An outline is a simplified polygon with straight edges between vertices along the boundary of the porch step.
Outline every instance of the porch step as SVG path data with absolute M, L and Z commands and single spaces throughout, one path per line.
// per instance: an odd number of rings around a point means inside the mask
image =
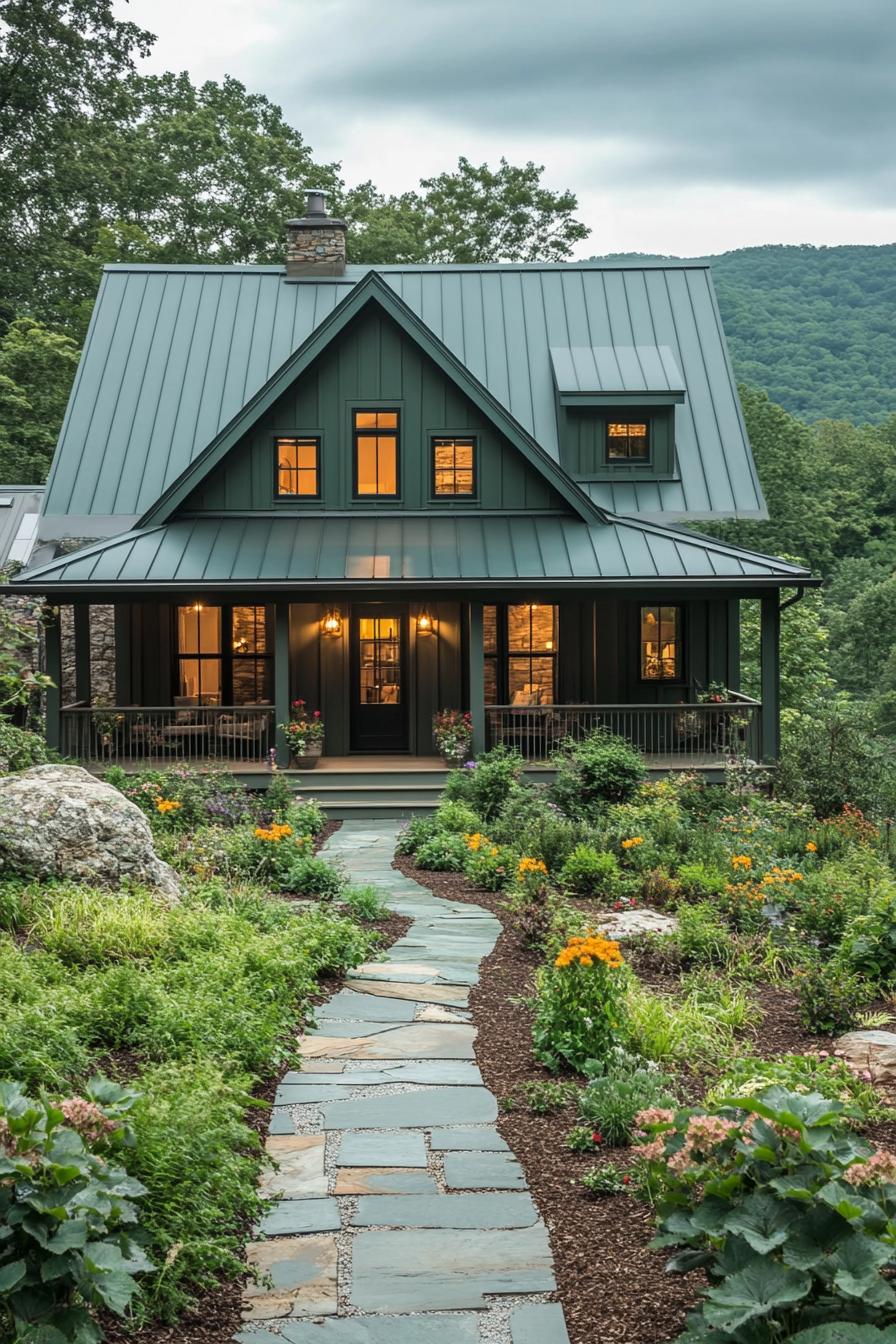
M 329 818 L 337 820 L 363 816 L 391 818 L 433 812 L 438 805 L 448 774 L 446 769 L 377 770 L 373 769 L 338 769 L 328 768 L 320 771 L 290 774 L 289 781 L 298 798 L 317 800 Z

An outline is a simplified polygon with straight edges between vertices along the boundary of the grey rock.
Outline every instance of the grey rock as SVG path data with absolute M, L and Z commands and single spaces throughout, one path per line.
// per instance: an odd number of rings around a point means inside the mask
M 510 1324 L 512 1344 L 570 1344 L 562 1306 L 558 1303 L 534 1303 L 518 1307 L 511 1313 Z
M 336 1161 L 338 1166 L 426 1168 L 427 1163 L 426 1149 L 422 1133 L 412 1132 L 380 1132 L 364 1130 L 357 1132 L 347 1132 L 342 1136 Z
M 0 867 L 10 872 L 46 878 L 64 878 L 115 889 L 127 880 L 154 889 L 170 903 L 178 902 L 181 885 L 173 869 L 156 856 L 150 826 L 140 809 L 114 788 L 78 766 L 42 765 L 0 778 Z
M 504 1140 L 493 1128 L 457 1128 L 433 1130 L 431 1134 L 430 1145 L 433 1151 L 463 1151 L 508 1152 L 508 1146 Z
M 437 1125 L 492 1123 L 497 1117 L 497 1107 L 494 1097 L 482 1087 L 424 1089 L 416 1092 L 333 1102 L 323 1106 L 324 1129 L 401 1128 L 425 1128 Z
M 486 1294 L 518 1294 L 553 1291 L 555 1286 L 546 1231 L 541 1223 L 526 1228 L 486 1231 L 446 1229 L 432 1230 L 358 1231 L 353 1246 L 353 1279 L 350 1295 L 352 1305 L 362 1311 L 433 1311 L 465 1308 L 483 1309 Z
M 362 1196 L 350 1224 L 358 1228 L 362 1226 L 476 1229 L 529 1227 L 538 1221 L 538 1214 L 529 1194 L 438 1194 L 434 1196 Z
M 338 1231 L 341 1225 L 338 1204 L 334 1198 L 282 1199 L 263 1217 L 256 1230 L 256 1237 L 294 1236 L 308 1233 Z
M 479 1151 L 445 1152 L 444 1162 L 445 1182 L 450 1189 L 507 1189 L 522 1190 L 527 1187 L 522 1169 L 510 1153 Z
M 871 1073 L 871 1081 L 890 1086 L 896 1081 L 896 1033 L 884 1030 L 869 1030 L 850 1031 L 835 1040 L 834 1049 L 853 1070 Z

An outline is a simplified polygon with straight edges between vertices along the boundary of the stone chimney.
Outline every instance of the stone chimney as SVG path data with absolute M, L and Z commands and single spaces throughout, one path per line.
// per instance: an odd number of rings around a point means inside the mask
M 346 263 L 346 226 L 344 222 L 327 216 L 325 194 L 319 190 L 309 190 L 307 194 L 306 213 L 303 217 L 286 221 L 286 274 L 288 278 L 318 276 L 338 276 L 344 274 Z

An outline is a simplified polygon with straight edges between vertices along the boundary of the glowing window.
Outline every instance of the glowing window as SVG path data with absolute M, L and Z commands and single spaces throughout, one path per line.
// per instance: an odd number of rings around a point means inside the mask
M 643 606 L 640 611 L 640 656 L 641 678 L 647 681 L 681 681 L 681 610 L 678 606 Z
M 279 438 L 276 443 L 277 464 L 276 479 L 276 493 L 278 497 L 293 497 L 316 498 L 320 496 L 320 440 L 316 438 Z
M 355 496 L 360 497 L 376 496 L 398 497 L 399 443 L 398 411 L 355 411 L 354 420 Z
M 559 612 L 557 606 L 541 604 L 509 604 L 505 606 L 485 606 L 483 610 L 485 700 L 487 704 L 504 703 L 519 706 L 556 704 Z
M 607 460 L 636 460 L 644 461 L 649 458 L 649 425 L 643 421 L 612 421 L 607 423 Z
M 434 496 L 471 497 L 475 495 L 475 443 L 472 437 L 437 437 L 432 440 L 433 468 L 433 492 Z

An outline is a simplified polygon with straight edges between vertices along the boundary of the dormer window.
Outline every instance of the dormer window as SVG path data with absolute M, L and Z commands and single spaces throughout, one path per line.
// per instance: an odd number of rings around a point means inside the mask
M 648 462 L 650 457 L 649 432 L 649 422 L 643 419 L 636 420 L 611 420 L 607 422 L 606 453 L 608 462 L 619 461 Z

